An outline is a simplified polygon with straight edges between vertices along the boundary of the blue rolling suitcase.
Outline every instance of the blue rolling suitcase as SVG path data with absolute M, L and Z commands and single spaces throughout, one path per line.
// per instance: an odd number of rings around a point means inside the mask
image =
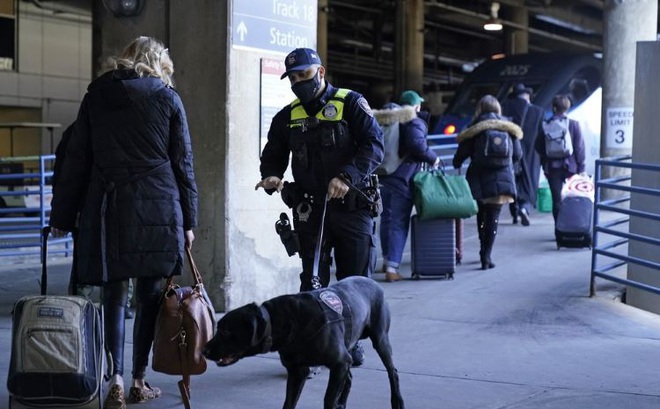
M 420 220 L 416 215 L 412 217 L 411 244 L 411 249 L 412 279 L 418 279 L 422 276 L 441 277 L 452 279 L 456 268 L 457 256 L 456 223 L 455 219 L 444 219 Z
M 555 226 L 555 236 L 557 248 L 566 247 L 578 248 L 591 247 L 592 243 L 592 225 L 593 203 L 590 198 L 584 197 L 565 197 L 560 203 Z

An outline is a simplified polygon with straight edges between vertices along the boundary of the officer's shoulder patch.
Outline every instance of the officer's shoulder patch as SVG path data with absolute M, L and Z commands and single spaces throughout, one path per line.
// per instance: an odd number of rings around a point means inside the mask
M 329 290 L 325 290 L 319 294 L 319 299 L 330 308 L 336 312 L 341 315 L 343 310 L 343 305 L 341 300 L 335 292 Z
M 368 116 L 373 117 L 373 113 L 367 101 L 364 97 L 360 97 L 358 101 L 358 104 L 360 107 Z

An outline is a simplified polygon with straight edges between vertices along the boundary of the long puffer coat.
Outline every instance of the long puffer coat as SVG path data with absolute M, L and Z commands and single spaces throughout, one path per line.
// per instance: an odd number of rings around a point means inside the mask
M 194 179 L 192 150 L 185 112 L 179 95 L 159 79 L 151 77 L 140 78 L 134 70 L 117 70 L 108 72 L 91 83 L 81 105 L 52 201 L 51 226 L 68 231 L 78 227 L 77 250 L 77 269 L 79 283 L 97 285 L 118 279 L 148 277 L 165 277 L 180 274 L 183 266 L 184 230 L 195 228 L 197 216 L 197 187 Z
M 489 129 L 495 129 L 507 132 L 512 140 L 513 148 L 510 161 L 507 166 L 496 168 L 488 168 L 479 166 L 471 162 L 466 173 L 466 179 L 470 186 L 474 200 L 483 200 L 500 196 L 510 196 L 515 198 L 517 194 L 515 178 L 513 168 L 513 164 L 521 159 L 522 151 L 520 140 L 523 136 L 521 128 L 512 122 L 506 120 L 494 113 L 488 113 L 482 115 L 469 127 L 461 132 L 457 137 L 459 145 L 453 159 L 453 166 L 458 169 L 466 159 L 474 155 L 476 138 L 483 137 L 483 132 Z

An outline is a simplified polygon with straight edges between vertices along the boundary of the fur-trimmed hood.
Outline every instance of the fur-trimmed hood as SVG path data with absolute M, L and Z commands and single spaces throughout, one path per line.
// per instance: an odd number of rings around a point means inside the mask
M 373 110 L 374 117 L 379 125 L 383 126 L 390 125 L 397 122 L 402 123 L 406 123 L 411 121 L 417 117 L 416 111 L 414 107 L 406 105 L 404 106 L 393 108 L 377 110 Z
M 494 129 L 506 132 L 518 139 L 523 139 L 523 131 L 519 126 L 512 122 L 500 119 L 487 119 L 476 123 L 462 131 L 457 137 L 458 142 L 474 137 L 482 132 L 490 129 Z

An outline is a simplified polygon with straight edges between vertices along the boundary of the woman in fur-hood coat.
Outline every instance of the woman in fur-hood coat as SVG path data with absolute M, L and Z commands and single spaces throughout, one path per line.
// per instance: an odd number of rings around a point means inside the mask
M 520 140 L 523 136 L 521 128 L 517 125 L 492 112 L 480 115 L 474 123 L 459 134 L 457 138 L 459 145 L 453 160 L 454 168 L 460 168 L 463 162 L 474 155 L 476 138 L 481 137 L 486 130 L 493 129 L 508 132 L 513 142 L 513 149 L 510 163 L 511 167 L 509 166 L 498 168 L 482 167 L 472 163 L 468 166 L 466 177 L 470 185 L 474 200 L 493 201 L 501 203 L 509 203 L 509 198 L 514 199 L 517 193 L 515 180 L 512 165 L 521 159 L 522 155 Z
M 500 212 L 503 204 L 513 202 L 516 195 L 516 184 L 514 172 L 514 163 L 522 158 L 522 151 L 520 140 L 523 136 L 521 128 L 517 125 L 501 117 L 501 108 L 497 98 L 486 94 L 479 102 L 475 116 L 476 120 L 456 137 L 460 143 L 453 159 L 454 168 L 460 168 L 466 159 L 471 158 L 466 175 L 473 197 L 478 202 L 477 225 L 481 245 L 480 254 L 482 269 L 489 269 L 496 266 L 491 259 L 491 253 L 497 231 Z M 495 167 L 479 165 L 474 160 L 479 138 L 486 138 L 486 133 L 490 130 L 506 131 L 511 139 L 512 145 L 508 163 L 503 166 Z

